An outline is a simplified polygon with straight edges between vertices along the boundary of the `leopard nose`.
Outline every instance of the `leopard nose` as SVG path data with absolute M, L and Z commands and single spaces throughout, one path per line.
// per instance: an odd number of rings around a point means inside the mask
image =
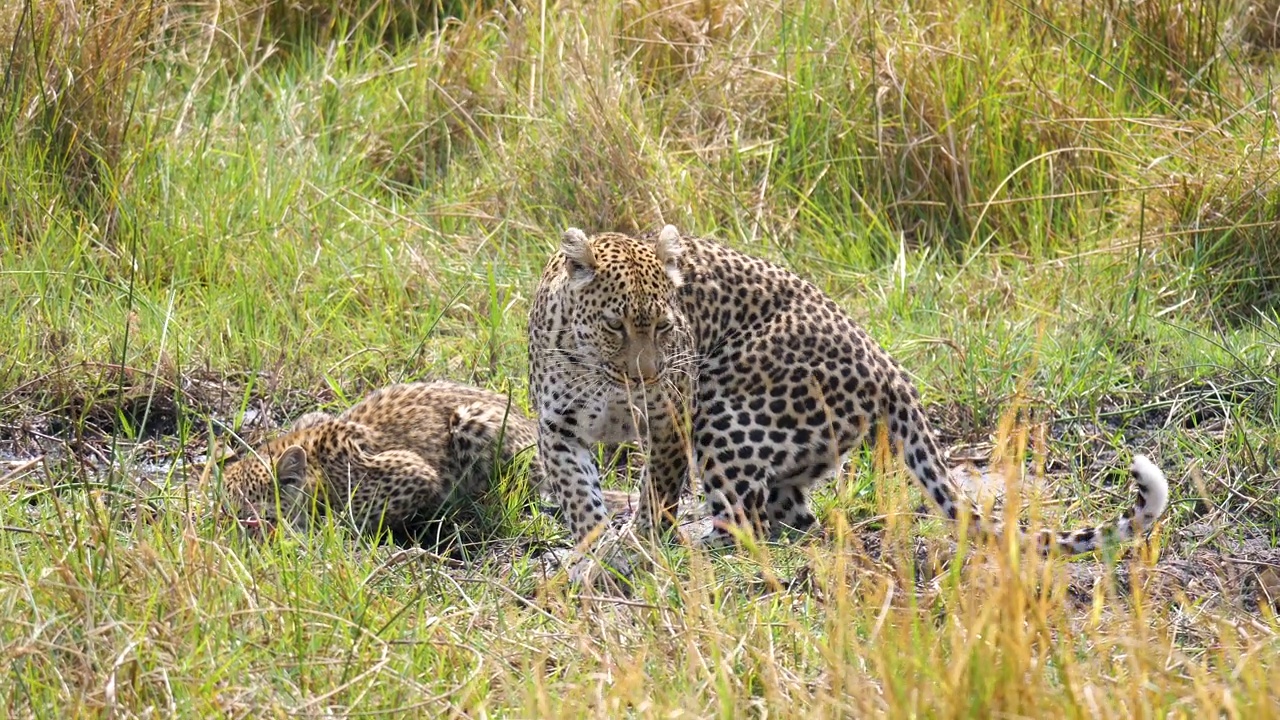
M 657 382 L 659 378 L 659 373 L 657 364 L 652 357 L 641 355 L 637 360 L 636 369 L 638 372 L 638 379 L 646 385 L 651 385 Z

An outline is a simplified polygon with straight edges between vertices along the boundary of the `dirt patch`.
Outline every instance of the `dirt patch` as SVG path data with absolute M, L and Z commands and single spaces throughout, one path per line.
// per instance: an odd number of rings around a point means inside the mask
M 309 390 L 282 389 L 279 378 L 269 373 L 235 373 L 189 372 L 181 374 L 94 362 L 80 362 L 21 383 L 0 395 L 0 458 L 89 460 L 94 466 L 105 463 L 124 446 L 134 462 L 170 465 L 180 459 L 204 455 L 210 436 L 230 445 L 254 444 L 295 416 L 333 401 L 333 393 L 326 386 Z

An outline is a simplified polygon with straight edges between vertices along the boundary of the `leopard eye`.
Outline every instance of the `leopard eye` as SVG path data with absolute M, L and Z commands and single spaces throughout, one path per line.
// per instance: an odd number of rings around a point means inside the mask
M 621 332 L 623 329 L 623 323 L 621 319 L 617 318 L 610 318 L 605 320 L 605 325 L 610 331 L 617 332 Z
M 668 331 L 672 328 L 672 323 L 669 319 L 664 317 L 658 320 L 655 324 L 655 331 L 659 333 L 664 333 Z

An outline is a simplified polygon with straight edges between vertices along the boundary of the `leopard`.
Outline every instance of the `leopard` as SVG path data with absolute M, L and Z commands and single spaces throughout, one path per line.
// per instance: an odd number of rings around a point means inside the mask
M 518 459 L 535 451 L 537 426 L 506 395 L 462 383 L 440 380 L 393 384 L 377 389 L 339 415 L 313 411 L 300 416 L 286 431 L 243 456 L 223 459 L 222 488 L 227 508 L 247 532 L 260 537 L 282 524 L 306 532 L 327 512 L 350 522 L 357 531 L 369 534 L 386 533 L 401 543 L 420 537 L 424 530 L 462 504 L 485 501 L 498 473 L 516 469 Z M 528 463 L 528 486 L 536 490 L 542 485 L 540 466 L 534 456 Z
M 812 535 L 818 522 L 811 501 L 815 486 L 837 473 L 854 450 L 884 437 L 905 469 L 943 516 L 987 538 L 1003 538 L 1003 524 L 953 481 L 914 382 L 901 365 L 828 295 L 793 271 L 709 238 L 687 235 L 670 223 L 655 232 L 587 234 L 580 228 L 568 227 L 544 268 L 531 302 L 528 326 L 529 398 L 538 425 L 537 444 L 547 483 L 560 502 L 570 534 L 588 548 L 608 519 L 592 448 L 600 443 L 634 441 L 647 451 L 633 524 L 639 536 L 670 539 L 681 494 L 699 481 L 711 529 L 692 543 L 708 550 L 738 545 L 747 537 L 774 540 L 789 534 Z M 1128 468 L 1137 496 L 1117 519 L 1072 531 L 1046 528 L 1033 535 L 1038 553 L 1076 555 L 1136 539 L 1151 529 L 1168 505 L 1169 489 L 1164 473 L 1148 456 L 1135 453 Z M 1015 528 L 1020 542 L 1033 542 L 1024 530 Z

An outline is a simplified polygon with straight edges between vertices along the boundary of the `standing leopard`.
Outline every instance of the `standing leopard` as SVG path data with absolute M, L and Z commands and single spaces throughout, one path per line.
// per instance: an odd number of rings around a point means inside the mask
M 401 384 L 380 388 L 338 416 L 315 412 L 301 416 L 287 432 L 263 445 L 248 456 L 226 465 L 222 483 L 231 510 L 245 527 L 256 530 L 282 517 L 299 530 L 307 528 L 313 511 L 339 513 L 364 531 L 386 530 L 399 537 L 410 536 L 441 514 L 449 502 L 480 499 L 489 490 L 495 469 L 509 466 L 521 452 L 535 444 L 536 426 L 501 393 L 444 381 Z M 533 487 L 540 487 L 540 470 L 536 461 L 530 464 Z
M 833 475 L 849 452 L 881 428 L 925 493 L 951 521 L 967 515 L 980 535 L 993 536 L 1003 532 L 996 520 L 986 518 L 951 482 L 914 385 L 898 363 L 817 287 L 785 269 L 703 238 L 683 236 L 669 224 L 660 231 L 635 237 L 607 232 L 590 237 L 576 228 L 568 229 L 540 279 L 529 318 L 530 397 L 538 422 L 538 453 L 574 538 L 584 542 L 607 518 L 592 448 L 596 443 L 640 439 L 648 452 L 636 522 L 642 534 L 666 534 L 693 463 L 714 527 L 698 544 L 715 548 L 733 542 L 732 527 L 765 538 L 787 531 L 808 532 L 817 522 L 809 503 L 816 482 Z M 1069 532 L 1043 530 L 1036 539 L 1039 552 L 1084 553 L 1110 541 L 1128 541 L 1153 525 L 1167 505 L 1168 487 L 1163 473 L 1140 454 L 1130 466 L 1137 488 L 1136 503 L 1113 523 Z

